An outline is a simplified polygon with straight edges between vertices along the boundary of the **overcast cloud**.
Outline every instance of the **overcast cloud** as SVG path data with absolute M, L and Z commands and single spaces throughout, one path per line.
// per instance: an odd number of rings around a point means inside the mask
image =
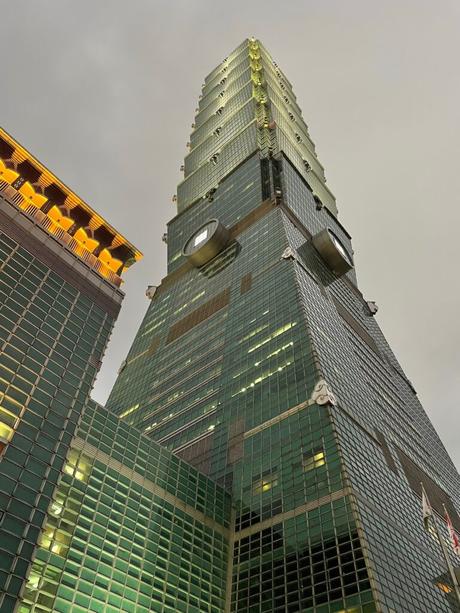
M 353 236 L 360 287 L 366 298 L 378 301 L 379 322 L 455 462 L 460 462 L 459 415 L 460 374 L 459 329 L 460 297 L 458 263 L 460 209 L 458 202 L 460 127 L 460 6 L 457 0 L 404 0 L 244 1 L 77 0 L 0 0 L 0 92 L 0 124 L 145 253 L 144 260 L 126 273 L 125 300 L 93 396 L 104 403 L 148 304 L 143 292 L 148 284 L 157 284 L 165 273 L 166 249 L 160 238 L 175 210 L 170 198 L 175 192 L 200 89 L 205 75 L 246 37 L 253 35 L 261 39 L 292 83 L 339 207 L 341 221 Z

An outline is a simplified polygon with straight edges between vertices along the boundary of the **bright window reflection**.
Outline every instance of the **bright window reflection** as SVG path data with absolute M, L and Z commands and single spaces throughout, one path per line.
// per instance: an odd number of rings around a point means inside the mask
M 313 470 L 325 464 L 325 452 L 321 449 L 317 449 L 311 454 L 304 454 L 302 463 L 305 472 Z
M 278 484 L 278 475 L 277 471 L 273 472 L 267 471 L 260 477 L 253 478 L 253 494 L 260 494 L 266 492 L 270 490 Z
M 206 239 L 208 234 L 208 230 L 206 229 L 205 229 L 196 236 L 195 236 L 193 245 L 195 247 L 201 243 Z

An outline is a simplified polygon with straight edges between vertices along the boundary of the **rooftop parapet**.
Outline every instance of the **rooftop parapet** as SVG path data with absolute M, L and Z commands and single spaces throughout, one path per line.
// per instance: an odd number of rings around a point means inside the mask
M 142 258 L 142 253 L 126 239 L 85 202 L 81 199 L 4 130 L 0 127 L 0 194 L 62 243 L 65 247 L 106 280 L 118 287 L 122 284 L 121 274 L 134 263 Z

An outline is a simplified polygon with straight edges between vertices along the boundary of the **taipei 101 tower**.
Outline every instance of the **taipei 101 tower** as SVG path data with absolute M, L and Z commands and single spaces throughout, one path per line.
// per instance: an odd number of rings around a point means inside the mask
M 377 306 L 360 292 L 357 280 L 350 234 L 339 221 L 337 206 L 289 81 L 258 40 L 245 40 L 205 78 L 184 166 L 184 179 L 177 188 L 177 211 L 167 228 L 168 274 L 147 289 L 150 305 L 122 367 L 106 407 L 231 492 L 234 503 L 233 561 L 228 577 L 232 612 L 402 613 L 459 611 L 456 586 L 460 562 L 451 544 L 460 525 L 459 475 L 376 321 Z M 445 518 L 452 521 L 450 534 Z

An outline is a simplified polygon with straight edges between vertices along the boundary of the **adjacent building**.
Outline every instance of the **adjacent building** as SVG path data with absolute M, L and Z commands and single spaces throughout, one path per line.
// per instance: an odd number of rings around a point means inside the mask
M 184 179 L 177 189 L 177 213 L 167 228 L 168 274 L 159 285 L 147 289 L 151 304 L 121 369 L 107 405 L 119 418 L 190 463 L 231 493 L 236 506 L 231 611 L 292 613 L 456 611 L 452 588 L 436 537 L 422 528 L 420 495 L 422 482 L 431 500 L 443 538 L 448 535 L 441 517 L 445 505 L 458 529 L 459 476 L 375 319 L 377 305 L 362 295 L 357 283 L 350 233 L 340 224 L 336 205 L 290 83 L 259 41 L 252 39 L 245 41 L 209 74 L 203 85 L 184 167 Z
M 65 465 L 70 445 L 92 386 L 123 297 L 120 287 L 122 271 L 140 258 L 140 253 L 104 220 L 8 134 L 0 128 L 0 610 L 5 613 L 15 610 L 50 508 L 55 489 Z
M 220 613 L 226 609 L 231 551 L 232 522 L 230 495 L 204 475 L 137 431 L 101 406 L 89 400 L 70 447 L 59 483 L 53 494 L 40 543 L 18 609 L 18 613 L 40 612 L 85 613 L 89 611 L 103 613 L 177 613 Z

